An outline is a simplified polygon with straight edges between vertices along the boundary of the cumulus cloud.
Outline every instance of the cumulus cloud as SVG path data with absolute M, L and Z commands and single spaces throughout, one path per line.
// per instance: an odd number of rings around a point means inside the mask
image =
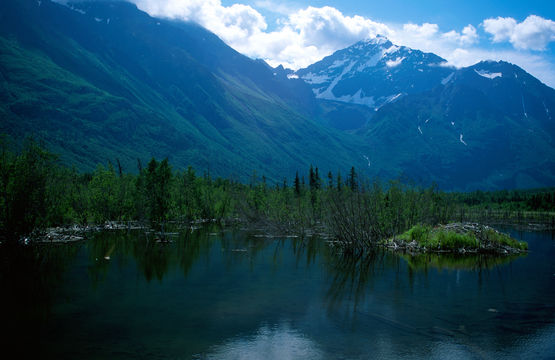
M 236 4 L 226 7 L 222 5 L 220 0 L 189 0 L 185 1 L 179 0 L 132 0 L 138 7 L 153 16 L 157 16 L 196 22 L 215 33 L 225 41 L 231 44 L 248 40 L 248 38 L 265 30 L 267 26 L 264 18 L 260 13 L 250 6 L 240 4 Z
M 357 41 L 381 34 L 387 36 L 392 32 L 388 26 L 360 16 L 346 16 L 336 9 L 328 6 L 319 8 L 311 7 L 294 11 L 284 6 L 276 7 L 280 12 L 292 11 L 280 21 L 280 27 L 274 31 L 265 31 L 268 27 L 263 16 L 256 10 L 250 6 L 239 4 L 224 7 L 220 0 L 131 0 L 141 9 L 152 15 L 196 22 L 213 32 L 235 49 L 252 57 L 258 57 L 266 60 L 272 65 L 282 64 L 295 69 L 306 66 L 341 48 L 348 46 Z M 272 5 L 267 1 L 259 1 L 258 4 L 267 7 Z
M 271 9 L 274 14 L 280 14 L 271 31 L 264 16 L 253 7 L 237 3 L 226 7 L 220 0 L 127 0 L 133 2 L 141 9 L 153 16 L 193 21 L 213 32 L 238 51 L 251 57 L 264 59 L 272 66 L 282 65 L 294 69 L 305 67 L 340 49 L 366 38 L 372 38 L 378 34 L 386 36 L 394 43 L 437 54 L 447 60 L 448 64 L 459 67 L 471 65 L 478 61 L 488 59 L 503 59 L 516 63 L 551 85 L 555 85 L 555 75 L 550 62 L 541 56 L 528 56 L 517 51 L 500 53 L 478 47 L 480 38 L 477 28 L 470 24 L 461 29 L 441 30 L 437 24 L 428 23 L 418 24 L 385 24 L 360 16 L 347 16 L 337 9 L 330 6 L 297 8 L 290 7 L 285 3 L 277 3 L 273 0 L 259 0 L 249 2 L 261 9 Z M 484 20 L 480 28 L 491 35 L 494 43 L 509 41 L 519 50 L 543 50 L 555 37 L 555 22 L 532 15 L 519 24 L 514 18 L 493 18 Z
M 476 28 L 470 24 L 466 26 L 460 31 L 453 30 L 446 32 L 441 32 L 437 24 L 424 23 L 420 25 L 411 23 L 393 27 L 394 30 L 391 39 L 394 43 L 425 51 L 434 53 L 446 59 L 452 65 L 458 66 L 457 55 L 467 52 L 472 45 L 476 44 L 479 38 Z
M 289 16 L 289 25 L 298 31 L 303 42 L 310 45 L 324 45 L 330 48 L 334 48 L 347 46 L 359 40 L 370 37 L 374 37 L 379 34 L 388 35 L 391 31 L 385 24 L 377 23 L 360 16 L 346 17 L 338 10 L 332 7 L 327 6 L 320 8 L 310 7 L 296 12 Z
M 427 39 L 430 38 L 438 33 L 439 27 L 437 24 L 423 23 L 425 24 L 419 25 L 410 23 L 403 25 L 403 29 L 407 34 L 417 38 L 423 38 Z
M 273 66 L 282 65 L 295 69 L 307 66 L 340 49 L 348 46 L 360 40 L 374 37 L 379 34 L 386 36 L 398 43 L 416 48 L 434 50 L 438 47 L 434 43 L 449 44 L 460 46 L 466 46 L 475 42 L 477 38 L 476 29 L 470 24 L 460 32 L 441 33 L 437 24 L 426 23 L 422 24 L 406 24 L 399 27 L 385 24 L 360 16 L 345 16 L 338 9 L 328 6 L 318 8 L 310 6 L 302 9 L 294 9 L 283 6 L 275 7 L 282 13 L 288 13 L 280 19 L 278 28 L 273 31 L 266 31 L 268 27 L 264 18 L 259 12 L 250 6 L 238 4 L 224 6 L 220 0 L 132 0 L 143 10 L 154 16 L 160 16 L 197 22 L 216 34 L 232 47 L 248 56 L 262 58 Z M 268 0 L 261 0 L 254 3 L 266 8 L 271 7 L 272 2 Z
M 529 15 L 523 22 L 519 23 L 514 19 L 509 17 L 504 18 L 500 17 L 487 19 L 483 21 L 482 25 L 485 31 L 493 36 L 493 42 L 500 42 L 509 41 L 515 48 L 523 50 L 545 50 L 549 43 L 555 41 L 555 22 L 535 15 Z
M 391 31 L 386 25 L 369 20 L 359 16 L 345 16 L 335 8 L 329 7 L 316 8 L 311 6 L 305 9 L 297 10 L 280 21 L 280 28 L 271 32 L 260 31 L 244 41 L 229 44 L 250 56 L 263 58 L 273 65 L 281 64 L 294 69 L 307 66 L 312 63 L 337 50 L 348 46 L 362 39 L 374 37 L 379 34 L 389 35 Z
M 478 40 L 479 37 L 476 28 L 470 24 L 463 28 L 462 32 L 460 33 L 454 30 L 448 32 L 443 34 L 442 37 L 448 40 L 458 44 L 462 46 L 467 46 L 475 44 Z

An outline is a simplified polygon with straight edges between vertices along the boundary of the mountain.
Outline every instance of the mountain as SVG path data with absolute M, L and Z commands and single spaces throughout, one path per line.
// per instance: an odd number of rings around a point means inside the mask
M 447 81 L 454 70 L 443 66 L 447 61 L 436 55 L 415 50 L 402 46 L 396 46 L 382 35 L 375 38 L 361 41 L 347 48 L 338 51 L 318 62 L 304 69 L 298 70 L 295 74 L 310 85 L 316 97 L 322 99 L 354 104 L 361 104 L 376 110 L 386 104 L 394 101 L 405 95 L 429 90 L 441 84 L 442 81 Z
M 467 68 L 456 69 L 444 66 L 445 60 L 435 55 L 395 45 L 383 37 L 362 41 L 296 72 L 248 58 L 231 49 L 215 35 L 195 24 L 153 18 L 126 2 L 80 2 L 64 6 L 47 0 L 2 0 L 0 8 L 0 131 L 20 140 L 31 133 L 43 140 L 51 150 L 61 155 L 61 161 L 89 172 L 99 163 L 119 160 L 127 171 L 135 171 L 138 161 L 167 157 L 179 169 L 191 165 L 200 170 L 245 181 L 255 172 L 277 182 L 314 163 L 323 172 L 356 168 L 359 174 L 388 179 L 402 177 L 427 185 L 435 182 L 445 190 L 464 190 L 555 186 L 555 91 L 515 65 L 504 62 L 482 62 Z
M 325 128 L 313 120 L 317 105 L 310 89 L 303 81 L 277 73 L 263 61 L 253 60 L 234 51 L 212 33 L 194 24 L 152 18 L 127 2 L 106 2 L 76 3 L 65 6 L 46 0 L 3 0 L 0 5 L 0 133 L 6 133 L 18 139 L 32 133 L 44 140 L 49 148 L 61 155 L 61 161 L 89 171 L 100 162 L 120 160 L 128 171 L 136 170 L 137 159 L 169 157 L 172 164 L 181 167 L 192 165 L 216 175 L 233 176 L 245 179 L 255 171 L 277 180 L 315 163 L 323 169 L 345 169 L 354 162 L 350 153 L 359 146 L 358 140 Z
M 480 188 L 487 189 L 537 187 L 555 184 L 555 124 L 552 115 L 555 110 L 555 90 L 545 85 L 519 67 L 505 62 L 488 61 L 458 70 L 451 75 L 449 79 L 431 90 L 408 95 L 379 109 L 368 126 L 361 130 L 366 142 L 373 150 L 368 156 L 372 166 L 382 170 L 382 177 L 401 173 L 411 179 L 417 179 L 425 183 L 437 182 L 441 188 L 472 189 Z
M 346 130 L 364 139 L 364 146 L 358 149 L 367 163 L 367 173 L 387 179 L 400 176 L 425 184 L 437 183 L 441 188 L 462 190 L 537 187 L 555 184 L 555 123 L 552 118 L 555 107 L 555 91 L 517 66 L 504 62 L 490 61 L 459 69 L 445 66 L 446 61 L 436 55 L 393 44 L 383 36 L 365 40 L 343 49 L 304 69 L 299 70 L 295 73 L 308 84 L 319 101 L 322 123 L 339 130 Z

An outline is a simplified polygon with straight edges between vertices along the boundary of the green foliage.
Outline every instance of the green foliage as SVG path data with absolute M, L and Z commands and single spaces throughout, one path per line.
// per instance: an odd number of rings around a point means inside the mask
M 514 190 L 490 191 L 486 192 L 480 190 L 467 193 L 452 193 L 453 200 L 470 208 L 475 208 L 496 210 L 527 211 L 555 211 L 555 188 L 544 188 L 542 189 Z
M 0 144 L 0 237 L 9 240 L 16 240 L 21 236 L 29 234 L 33 230 L 46 226 L 48 204 L 46 195 L 49 176 L 54 165 L 54 156 L 47 152 L 32 139 L 27 139 L 20 153 L 11 152 L 4 138 Z
M 528 243 L 521 241 L 517 241 L 516 239 L 512 238 L 506 234 L 494 231 L 493 229 L 489 229 L 482 233 L 484 241 L 492 243 L 498 245 L 503 245 L 522 250 L 528 250 Z
M 118 207 L 118 197 L 117 193 L 118 189 L 117 182 L 117 178 L 114 170 L 111 164 L 106 168 L 99 164 L 93 175 L 89 187 L 90 190 L 91 212 L 95 222 L 103 222 L 109 220 L 113 220 L 117 219 L 119 214 Z
M 259 178 L 254 172 L 250 184 L 246 185 L 229 179 L 213 178 L 207 173 L 200 177 L 191 166 L 184 171 L 173 171 L 167 159 L 159 161 L 153 158 L 145 169 L 139 164 L 139 175 L 124 173 L 120 167 L 98 165 L 94 172 L 81 174 L 75 170 L 56 166 L 53 156 L 30 139 L 20 152 L 11 151 L 4 141 L 1 149 L 0 176 L 0 227 L 3 238 L 19 238 L 43 227 L 77 223 L 81 224 L 131 220 L 150 221 L 155 227 L 170 220 L 186 221 L 206 219 L 219 221 L 238 218 L 246 221 L 279 227 L 288 232 L 301 232 L 308 228 L 324 227 L 343 243 L 355 247 L 366 247 L 399 234 L 399 238 L 420 243 L 435 248 L 465 247 L 472 242 L 470 238 L 454 233 L 437 234 L 431 230 L 433 226 L 451 221 L 467 204 L 456 203 L 464 194 L 440 192 L 436 187 L 419 188 L 392 181 L 386 184 L 375 181 L 371 183 L 358 180 L 353 187 L 356 173 L 352 172 L 346 186 L 337 187 L 341 184 L 339 174 L 337 183 L 333 184 L 334 175 L 328 171 L 329 186 L 322 187 L 318 169 L 311 166 L 308 170 L 309 187 L 304 186 L 297 170 L 293 186 L 269 185 L 265 176 Z M 488 242 L 522 248 L 527 245 L 515 243 L 512 239 L 492 233 L 486 233 Z
M 521 250 L 527 250 L 527 243 L 518 241 L 505 234 L 496 231 L 490 228 L 482 228 L 479 233 L 469 231 L 465 233 L 461 233 L 439 227 L 434 228 L 426 225 L 417 224 L 396 238 L 409 242 L 415 241 L 421 247 L 436 250 L 455 250 L 463 248 L 468 249 L 477 249 L 481 247 L 492 247 L 507 246 Z
M 170 192 L 172 177 L 172 171 L 169 165 L 167 158 L 159 163 L 152 157 L 145 172 L 145 186 L 144 190 L 146 195 L 149 218 L 153 223 L 160 223 L 166 220 L 170 209 Z

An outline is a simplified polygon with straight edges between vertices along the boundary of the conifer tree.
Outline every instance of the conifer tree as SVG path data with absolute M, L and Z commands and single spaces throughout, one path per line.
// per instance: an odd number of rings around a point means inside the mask
M 311 192 L 315 190 L 316 188 L 316 176 L 312 165 L 310 165 L 309 174 L 309 187 Z
M 294 183 L 295 189 L 295 194 L 296 196 L 300 196 L 301 191 L 301 187 L 299 177 L 298 171 L 297 170 Z
M 348 186 L 350 187 L 351 191 L 356 192 L 358 189 L 357 175 L 355 169 L 353 165 L 352 167 L 349 175 L 348 182 Z

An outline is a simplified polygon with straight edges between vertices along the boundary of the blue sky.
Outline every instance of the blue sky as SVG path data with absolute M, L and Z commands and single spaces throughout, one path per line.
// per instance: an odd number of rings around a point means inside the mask
M 532 14 L 551 19 L 555 16 L 555 2 L 546 0 L 511 1 L 497 0 L 471 0 L 463 1 L 429 0 L 410 1 L 404 0 L 372 1 L 350 0 L 313 0 L 309 1 L 283 1 L 279 2 L 293 8 L 303 8 L 309 5 L 316 7 L 331 6 L 337 8 L 346 15 L 361 15 L 378 21 L 387 22 L 405 23 L 410 22 L 421 23 L 425 22 L 436 23 L 442 27 L 461 27 L 471 23 L 477 24 L 487 18 L 502 16 L 503 17 L 512 17 L 520 21 Z M 226 0 L 221 3 L 227 7 L 238 2 Z M 242 3 L 251 5 L 256 8 L 256 1 L 243 1 Z
M 151 15 L 194 21 L 212 31 L 237 50 L 254 58 L 262 58 L 273 66 L 282 65 L 295 69 L 305 67 L 336 51 L 360 40 L 380 34 L 387 36 L 394 43 L 434 53 L 444 58 L 451 65 L 459 67 L 471 65 L 481 60 L 504 60 L 517 64 L 550 86 L 555 88 L 555 1 L 542 0 L 510 1 L 448 1 L 428 0 L 412 1 L 390 0 L 386 1 L 322 0 L 297 1 L 293 0 L 278 1 L 270 0 L 129 0 Z

